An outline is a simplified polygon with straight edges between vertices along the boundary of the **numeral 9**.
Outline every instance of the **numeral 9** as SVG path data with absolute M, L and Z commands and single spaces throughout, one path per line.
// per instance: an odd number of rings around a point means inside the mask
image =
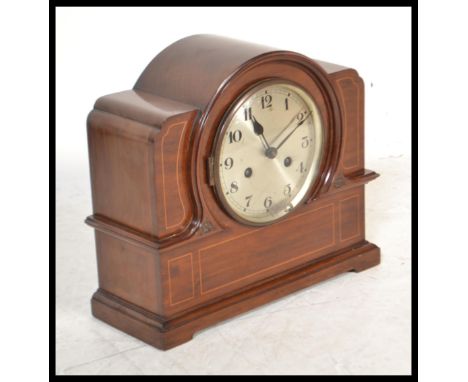
M 233 162 L 234 164 L 233 158 L 229 157 L 224 160 L 225 169 L 228 170 L 232 168 L 233 166 Z

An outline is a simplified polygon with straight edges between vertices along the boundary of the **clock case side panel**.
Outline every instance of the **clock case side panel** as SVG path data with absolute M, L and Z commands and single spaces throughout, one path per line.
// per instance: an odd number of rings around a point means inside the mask
M 337 191 L 352 187 L 358 184 L 364 184 L 377 178 L 380 175 L 371 170 L 365 169 L 365 155 L 364 138 L 365 134 L 364 115 L 365 102 L 364 82 L 356 70 L 347 68 L 340 68 L 342 69 L 330 72 L 330 79 L 338 98 L 340 106 L 340 113 L 342 118 L 343 140 L 343 144 L 340 151 L 338 167 L 333 179 L 333 186 L 330 191 Z
M 99 281 L 99 288 L 92 299 L 93 313 L 101 318 L 103 300 L 112 305 L 110 301 L 122 299 L 140 309 L 157 314 L 162 311 L 162 300 L 160 268 L 160 249 L 168 239 L 188 233 L 196 223 L 196 207 L 192 199 L 190 173 L 187 167 L 192 129 L 199 115 L 199 110 L 190 106 L 131 90 L 106 96 L 99 99 L 87 118 L 88 143 L 92 193 L 93 213 L 85 222 L 96 229 L 95 234 Z
M 95 225 L 103 222 L 102 227 L 112 225 L 123 234 L 140 236 L 142 240 L 149 240 L 158 248 L 168 239 L 192 230 L 197 220 L 197 210 L 193 195 L 193 190 L 189 166 L 190 162 L 192 131 L 200 112 L 195 108 L 146 93 L 130 90 L 101 97 L 97 102 L 87 119 L 90 168 L 92 188 L 93 215 L 86 220 Z

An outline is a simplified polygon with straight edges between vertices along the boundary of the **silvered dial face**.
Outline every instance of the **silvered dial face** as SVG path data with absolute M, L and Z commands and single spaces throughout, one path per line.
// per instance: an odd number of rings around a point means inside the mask
M 287 82 L 269 81 L 260 84 L 242 96 L 232 108 L 221 127 L 221 133 L 217 139 L 217 149 L 215 157 L 215 176 L 218 194 L 229 213 L 242 222 L 259 225 L 271 223 L 287 214 L 301 202 L 317 175 L 321 157 L 323 140 L 323 127 L 317 106 L 311 97 L 302 89 Z

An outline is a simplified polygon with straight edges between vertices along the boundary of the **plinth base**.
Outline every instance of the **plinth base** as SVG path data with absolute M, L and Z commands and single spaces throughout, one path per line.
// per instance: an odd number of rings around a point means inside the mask
M 311 262 L 289 271 L 278 275 L 248 289 L 216 302 L 200 307 L 176 317 L 165 318 L 129 303 L 99 288 L 94 294 L 91 301 L 93 315 L 105 322 L 159 349 L 166 350 L 191 340 L 195 332 L 219 322 L 240 314 L 316 283 L 344 272 L 351 271 L 359 272 L 379 264 L 380 260 L 380 249 L 375 245 L 364 241 L 362 245 L 334 253 L 318 261 Z

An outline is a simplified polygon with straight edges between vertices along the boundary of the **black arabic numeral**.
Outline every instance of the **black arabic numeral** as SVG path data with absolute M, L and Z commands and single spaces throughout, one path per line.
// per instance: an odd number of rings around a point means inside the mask
M 242 139 L 242 132 L 239 130 L 235 130 L 237 131 L 231 132 L 233 131 L 229 132 L 229 143 L 238 142 Z
M 239 187 L 236 181 L 233 181 L 230 186 L 230 193 L 236 193 L 238 191 Z
M 266 209 L 270 208 L 273 202 L 271 197 L 270 196 L 268 197 L 264 200 L 264 206 Z
M 300 165 L 300 173 L 304 173 L 306 170 L 306 169 L 303 162 L 301 160 Z
M 245 121 L 251 120 L 252 116 L 252 111 L 251 107 L 247 108 L 244 108 L 244 115 Z
M 249 207 L 250 205 L 251 200 L 253 196 L 254 195 L 249 195 L 245 197 L 246 202 L 247 200 L 246 205 L 246 207 Z
M 262 108 L 263 109 L 271 107 L 272 97 L 271 95 L 264 95 L 266 96 L 262 96 L 261 100 Z
M 224 162 L 225 168 L 227 170 L 231 169 L 233 166 L 233 162 L 234 164 L 233 158 L 229 157 L 227 158 L 226 158 Z

